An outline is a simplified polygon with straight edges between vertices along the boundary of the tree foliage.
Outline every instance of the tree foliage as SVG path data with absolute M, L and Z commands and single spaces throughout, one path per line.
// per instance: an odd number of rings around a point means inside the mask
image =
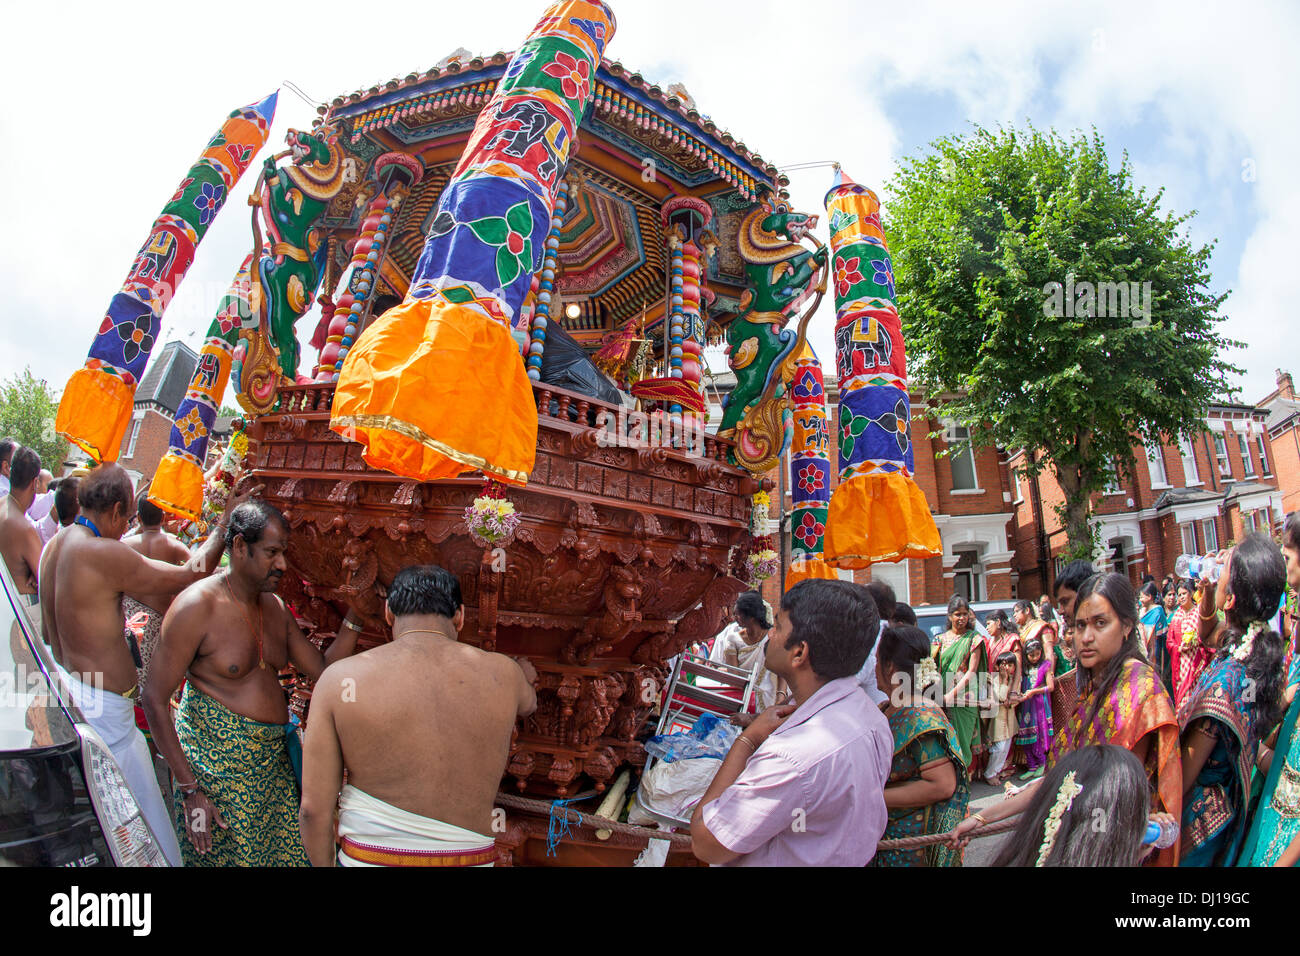
M 0 383 L 0 438 L 13 438 L 23 445 L 34 448 L 40 456 L 43 467 L 58 476 L 69 449 L 68 443 L 59 437 L 54 430 L 58 401 L 46 382 L 35 378 L 28 366 L 23 372 Z
M 892 184 L 887 231 L 914 384 L 929 396 L 937 414 L 968 426 L 974 443 L 1035 451 L 1029 471 L 1053 470 L 1066 496 L 1065 514 L 1072 550 L 1091 553 L 1088 498 L 1105 485 L 1111 463 L 1132 473 L 1135 435 L 1156 443 L 1164 436 L 1199 434 L 1207 405 L 1229 392 L 1225 377 L 1240 370 L 1223 359 L 1224 350 L 1240 345 L 1216 332 L 1225 295 L 1210 294 L 1208 264 L 1214 244 L 1193 248 L 1184 228 L 1191 216 L 1160 212 L 1162 193 L 1135 187 L 1127 152 L 1114 170 L 1097 135 L 976 128 L 970 135 L 943 137 L 925 154 L 903 160 Z M 1137 307 L 1083 292 L 1102 283 L 1137 283 Z M 1149 310 L 1140 311 L 1146 282 Z

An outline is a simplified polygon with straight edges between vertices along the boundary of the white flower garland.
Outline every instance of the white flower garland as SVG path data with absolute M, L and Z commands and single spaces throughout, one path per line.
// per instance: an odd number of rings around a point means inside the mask
M 1064 814 L 1072 808 L 1073 800 L 1084 790 L 1076 781 L 1076 773 L 1072 771 L 1067 773 L 1058 792 L 1054 803 L 1044 823 L 1044 835 L 1035 866 L 1042 867 L 1053 848 Z

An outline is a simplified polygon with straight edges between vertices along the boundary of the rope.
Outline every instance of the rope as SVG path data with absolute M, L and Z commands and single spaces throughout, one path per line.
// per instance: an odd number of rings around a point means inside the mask
M 566 823 L 584 825 L 652 840 L 668 840 L 673 846 L 688 847 L 692 841 L 688 833 L 676 833 L 630 824 L 622 823 L 579 811 L 563 805 L 564 801 L 552 802 L 499 793 L 496 800 L 497 805 L 549 817 L 562 817 Z M 904 850 L 944 842 L 944 834 L 936 834 L 880 841 L 877 850 Z M 970 833 L 970 838 L 975 839 L 999 834 L 1013 829 L 1017 822 L 1017 817 L 980 827 Z

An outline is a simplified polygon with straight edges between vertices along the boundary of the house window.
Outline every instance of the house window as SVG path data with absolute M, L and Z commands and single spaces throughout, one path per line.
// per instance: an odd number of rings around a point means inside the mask
M 1189 522 L 1180 525 L 1182 541 L 1182 552 L 1189 555 L 1197 553 L 1195 533 L 1194 525 Z
M 1214 433 L 1214 442 L 1216 457 L 1218 463 L 1219 473 L 1222 477 L 1228 478 L 1232 478 L 1232 473 L 1225 436 L 1220 433 Z
M 1194 450 L 1189 439 L 1180 436 L 1178 443 L 1184 471 L 1185 485 L 1196 485 L 1201 484 L 1195 458 Z
M 1217 535 L 1217 529 L 1215 520 L 1212 518 L 1202 520 L 1202 535 L 1205 546 L 1206 553 L 1211 553 L 1217 551 L 1219 547 Z
M 897 601 L 906 603 L 910 602 L 909 574 L 909 562 L 905 560 L 897 563 L 879 563 L 872 566 L 871 573 L 872 581 L 884 583 L 890 586 L 894 592 Z
M 953 482 L 953 490 L 978 490 L 978 486 L 973 451 L 969 443 L 970 435 L 968 427 L 953 424 L 949 427 L 946 439 L 948 445 L 954 447 L 949 456 Z
M 1249 448 L 1248 443 L 1244 435 L 1238 434 L 1237 439 L 1242 456 L 1245 470 L 1243 474 L 1247 477 L 1255 477 L 1255 471 Z
M 1264 435 L 1259 435 L 1256 440 L 1259 453 L 1261 473 L 1265 476 L 1271 476 L 1271 473 L 1268 460 Z
M 1024 476 L 1020 468 L 1011 469 L 1011 479 L 1013 487 L 1014 499 L 1013 504 L 1017 505 L 1023 503 L 1024 499 L 1023 484 Z
M 1161 445 L 1146 446 L 1146 451 L 1152 488 L 1168 487 L 1168 482 Z
M 142 426 L 143 415 L 134 418 L 128 446 L 126 451 L 124 457 L 129 459 L 134 457 L 138 437 Z
M 1124 539 L 1116 539 L 1110 542 L 1111 550 L 1111 570 L 1115 573 L 1127 576 L 1126 556 L 1124 544 Z
M 954 572 L 954 588 L 956 593 L 971 602 L 983 600 L 982 583 L 982 567 L 979 562 L 979 551 L 975 549 L 953 549 L 958 558 Z
M 1106 478 L 1106 483 L 1103 490 L 1104 494 L 1111 495 L 1122 494 L 1124 490 L 1120 482 L 1117 464 L 1113 461 L 1108 461 L 1105 466 Z

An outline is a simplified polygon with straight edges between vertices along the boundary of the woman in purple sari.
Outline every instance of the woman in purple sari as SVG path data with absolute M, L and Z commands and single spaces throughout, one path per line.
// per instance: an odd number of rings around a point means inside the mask
M 1026 760 L 1028 771 L 1020 779 L 1034 779 L 1042 774 L 1052 740 L 1053 727 L 1049 700 L 1054 687 L 1053 672 L 1053 661 L 1044 657 L 1042 641 L 1031 637 L 1024 645 L 1024 663 L 1022 669 L 1022 691 L 1019 696 L 1018 711 L 1019 730 L 1015 740 Z

